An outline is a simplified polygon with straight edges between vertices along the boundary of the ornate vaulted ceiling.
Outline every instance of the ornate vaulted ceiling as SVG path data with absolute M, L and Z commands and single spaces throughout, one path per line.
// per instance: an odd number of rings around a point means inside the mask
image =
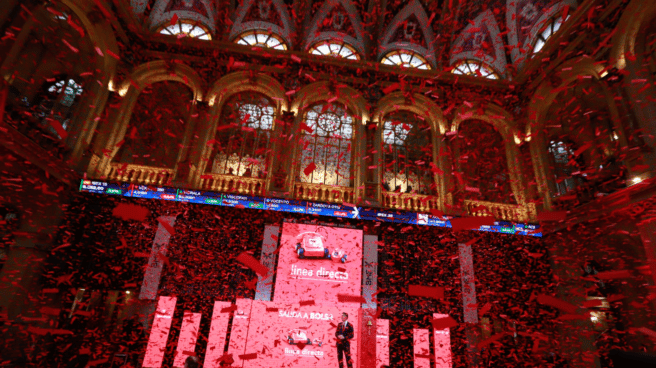
M 121 0 L 129 3 L 130 10 L 146 32 L 157 32 L 163 27 L 181 20 L 196 22 L 208 31 L 214 40 L 233 41 L 245 32 L 263 30 L 279 36 L 290 50 L 306 52 L 320 41 L 337 40 L 347 44 L 358 53 L 362 60 L 378 62 L 388 53 L 397 50 L 405 50 L 424 58 L 431 70 L 449 71 L 463 61 L 468 60 L 487 65 L 502 79 L 512 79 L 517 70 L 521 70 L 533 53 L 534 45 L 546 27 L 560 17 L 567 19 L 577 8 L 577 0 L 440 0 L 436 1 L 416 0 L 375 0 L 361 1 L 339 0 L 239 0 L 226 1 L 214 0 Z

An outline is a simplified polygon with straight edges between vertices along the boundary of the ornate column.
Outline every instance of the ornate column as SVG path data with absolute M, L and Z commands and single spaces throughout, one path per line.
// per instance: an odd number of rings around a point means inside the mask
M 208 114 L 209 108 L 208 104 L 204 101 L 196 101 L 193 105 L 190 112 L 190 116 L 187 121 L 188 127 L 185 132 L 182 142 L 182 147 L 179 152 L 178 161 L 176 166 L 174 182 L 176 186 L 184 187 L 197 188 L 199 183 L 195 182 L 194 178 L 200 176 L 195 175 L 199 169 L 198 165 L 200 149 L 198 145 L 200 139 L 197 133 L 201 130 L 207 129 Z
M 380 182 L 380 168 L 378 163 L 380 155 L 378 147 L 380 146 L 377 138 L 379 134 L 378 124 L 374 122 L 370 121 L 366 123 L 364 130 L 364 140 L 365 148 L 363 160 L 363 184 L 361 201 L 360 202 L 369 206 L 380 206 L 380 196 L 381 187 Z
M 123 102 L 123 97 L 118 93 L 111 93 L 108 99 L 105 110 L 102 114 L 94 140 L 83 155 L 86 156 L 80 164 L 80 166 L 86 167 L 86 173 L 92 178 L 100 178 L 106 175 L 104 161 L 110 157 L 111 150 L 107 148 L 108 143 L 111 135 L 115 134 L 118 127 L 118 119 L 120 115 L 120 107 Z

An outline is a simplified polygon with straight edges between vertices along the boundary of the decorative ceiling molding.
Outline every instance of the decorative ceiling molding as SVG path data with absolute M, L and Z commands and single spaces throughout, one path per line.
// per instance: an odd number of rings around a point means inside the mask
M 292 35 L 295 31 L 294 23 L 292 21 L 287 8 L 282 0 L 245 0 L 242 4 L 236 11 L 236 16 L 235 21 L 231 29 L 229 38 L 232 40 L 244 32 L 252 30 L 265 30 L 276 34 L 282 37 L 291 49 L 293 36 Z
M 315 15 L 308 26 L 307 36 L 303 45 L 304 51 L 317 42 L 333 39 L 341 40 L 355 48 L 361 55 L 365 55 L 366 51 L 364 36 L 364 28 L 358 11 L 351 1 L 347 0 L 327 0 L 322 5 Z
M 418 0 L 411 0 L 394 18 L 383 34 L 382 41 L 380 46 L 379 59 L 389 52 L 395 50 L 411 50 L 425 57 L 431 63 L 433 68 L 437 66 L 436 62 L 434 42 L 435 42 L 435 36 L 432 29 L 429 24 L 427 15 L 424 8 Z
M 507 62 L 504 47 L 504 43 L 497 23 L 491 10 L 488 9 L 475 18 L 474 21 L 464 28 L 453 44 L 451 50 L 450 64 L 453 65 L 458 61 L 468 59 L 477 60 L 485 63 L 492 67 L 501 76 L 505 75 L 507 67 Z
M 532 46 L 540 30 L 555 16 L 561 13 L 566 6 L 568 6 L 570 15 L 577 6 L 576 0 L 563 0 L 554 4 L 554 1 L 540 0 L 507 0 L 507 5 L 506 22 L 508 30 L 508 40 L 511 47 L 511 56 L 512 62 L 520 67 L 524 64 L 527 58 L 531 55 L 533 48 Z
M 214 34 L 216 31 L 216 19 L 217 13 L 212 1 L 208 0 L 157 0 L 150 15 L 149 23 L 151 29 L 156 29 L 170 21 L 175 14 L 178 18 L 198 22 L 205 26 Z

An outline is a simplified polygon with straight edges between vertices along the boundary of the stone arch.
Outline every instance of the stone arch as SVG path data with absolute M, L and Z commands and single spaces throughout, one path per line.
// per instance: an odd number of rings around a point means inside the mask
M 369 120 L 369 113 L 366 106 L 366 102 L 362 94 L 354 89 L 345 85 L 340 85 L 332 86 L 330 82 L 317 82 L 306 86 L 299 90 L 295 95 L 296 97 L 291 106 L 291 111 L 298 115 L 298 113 L 306 110 L 311 105 L 317 102 L 322 101 L 332 102 L 339 101 L 351 110 L 358 121 L 362 124 Z
M 134 107 L 140 94 L 146 86 L 155 83 L 165 81 L 173 81 L 181 83 L 185 85 L 191 89 L 194 101 L 202 101 L 204 93 L 203 90 L 203 83 L 200 77 L 193 69 L 186 65 L 176 62 L 170 63 L 160 60 L 143 64 L 134 69 L 130 75 L 121 85 L 118 92 L 122 99 L 114 120 L 113 127 L 111 131 L 102 145 L 102 149 L 111 152 L 101 157 L 97 169 L 101 176 L 108 174 L 109 166 L 120 147 L 116 147 L 116 143 L 124 139 Z
M 521 142 L 517 125 L 511 114 L 499 106 L 493 104 L 489 104 L 484 108 L 476 104 L 471 105 L 462 105 L 456 110 L 454 119 L 451 126 L 451 132 L 457 132 L 460 126 L 464 121 L 471 120 L 480 120 L 493 126 L 501 135 L 505 143 L 505 147 L 507 166 L 510 177 L 509 178 L 512 190 L 519 206 L 526 206 L 526 179 L 523 174 L 521 158 L 518 144 Z
M 539 192 L 543 197 L 545 209 L 551 209 L 552 201 L 550 193 L 553 186 L 548 160 L 547 139 L 544 133 L 548 111 L 560 93 L 568 89 L 573 83 L 582 79 L 589 79 L 598 82 L 610 113 L 614 128 L 618 134 L 618 139 L 620 146 L 624 147 L 628 146 L 628 140 L 620 119 L 620 115 L 611 92 L 601 81 L 600 74 L 604 67 L 600 65 L 595 65 L 590 58 L 577 58 L 564 63 L 560 69 L 561 71 L 557 76 L 557 86 L 553 85 L 551 80 L 543 81 L 534 94 L 528 106 L 528 120 L 525 131 L 525 139 L 530 142 L 532 159 Z
M 208 92 L 206 100 L 209 106 L 209 119 L 207 126 L 199 140 L 200 151 L 198 156 L 197 167 L 192 177 L 192 183 L 199 183 L 201 173 L 205 172 L 206 166 L 212 151 L 212 146 L 207 144 L 215 137 L 216 131 L 223 108 L 225 104 L 232 96 L 236 94 L 250 91 L 264 95 L 272 100 L 276 105 L 276 117 L 279 118 L 282 113 L 288 110 L 289 106 L 288 100 L 283 86 L 275 79 L 265 74 L 257 74 L 251 75 L 249 72 L 239 71 L 227 75 L 213 83 Z M 274 122 L 274 131 L 278 130 L 278 124 Z
M 195 100 L 202 101 L 204 94 L 204 83 L 198 74 L 191 67 L 176 61 L 169 61 L 157 60 L 140 65 L 134 69 L 129 78 L 124 81 L 119 88 L 118 93 L 125 98 L 135 94 L 139 94 L 147 85 L 162 81 L 176 81 L 185 84 L 192 90 Z
M 446 133 L 448 129 L 447 122 L 441 109 L 434 102 L 422 95 L 416 93 L 412 95 L 413 104 L 409 104 L 406 98 L 402 92 L 395 92 L 385 96 L 379 100 L 372 116 L 372 121 L 379 124 L 386 115 L 396 110 L 403 110 L 410 111 L 422 116 L 427 116 L 432 129 L 442 135 Z
M 101 14 L 103 9 L 98 9 L 94 3 L 81 0 L 63 0 L 59 3 L 68 8 L 79 20 L 93 48 L 99 51 L 96 57 L 96 69 L 100 71 L 94 75 L 99 83 L 90 83 L 89 87 L 77 105 L 90 107 L 82 110 L 79 119 L 78 127 L 72 136 L 77 136 L 76 140 L 71 143 L 72 147 L 71 158 L 74 163 L 79 162 L 83 153 L 90 143 L 97 125 L 98 118 L 105 108 L 109 95 L 109 86 L 116 73 L 117 59 L 111 56 L 119 54 L 116 38 L 111 24 Z M 3 66 L 12 65 L 18 58 L 24 44 L 37 21 L 35 17 L 30 17 L 26 22 L 17 38 L 16 42 L 4 60 Z M 42 11 L 47 12 L 46 5 L 30 10 L 35 14 Z
M 369 113 L 364 99 L 362 94 L 350 87 L 343 85 L 334 85 L 329 82 L 321 82 L 309 84 L 296 93 L 296 99 L 292 102 L 291 111 L 296 115 L 292 129 L 292 132 L 300 132 L 300 124 L 305 116 L 305 112 L 314 105 L 321 102 L 332 103 L 336 102 L 344 105 L 354 118 L 354 132 L 352 142 L 352 150 L 351 152 L 353 163 L 351 170 L 353 174 L 353 180 L 354 190 L 362 185 L 361 180 L 362 175 L 360 158 L 365 150 L 365 139 L 360 139 L 364 133 L 364 125 L 369 119 Z M 300 134 L 295 134 L 292 156 L 296 162 L 290 164 L 288 172 L 292 174 L 289 181 L 289 186 L 288 190 L 292 191 L 295 184 L 295 175 L 300 171 L 300 161 L 296 159 L 299 155 Z
M 635 55 L 638 35 L 648 27 L 656 16 L 656 2 L 650 1 L 632 0 L 624 10 L 620 19 L 616 27 L 616 31 L 612 39 L 612 43 L 610 59 L 618 69 L 623 69 L 627 66 L 626 54 Z
M 410 103 L 403 93 L 398 91 L 387 95 L 379 100 L 372 116 L 372 121 L 378 125 L 378 131 L 382 133 L 382 124 L 386 115 L 398 111 L 408 111 L 420 116 L 426 117 L 433 133 L 431 138 L 433 149 L 433 163 L 442 173 L 446 173 L 450 171 L 450 167 L 447 155 L 441 154 L 446 148 L 446 144 L 442 138 L 448 129 L 448 124 L 440 107 L 431 100 L 420 94 L 413 94 L 412 97 L 414 103 Z M 437 188 L 439 208 L 443 208 L 446 196 L 447 178 L 442 174 L 434 173 L 433 178 Z M 376 158 L 375 162 L 380 162 L 380 150 L 376 148 Z M 378 143 L 376 147 L 380 147 Z

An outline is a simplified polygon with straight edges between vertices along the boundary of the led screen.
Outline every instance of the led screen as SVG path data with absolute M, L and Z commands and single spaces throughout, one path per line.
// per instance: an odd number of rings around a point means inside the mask
M 351 341 L 351 351 L 354 367 L 358 367 L 357 358 L 359 329 L 358 322 L 358 304 L 347 307 L 308 305 L 301 306 L 298 302 L 289 304 L 237 299 L 238 309 L 235 313 L 235 322 L 240 325 L 232 331 L 231 335 L 230 352 L 234 359 L 234 365 L 246 368 L 253 367 L 338 367 L 335 331 L 337 325 L 341 320 L 342 311 L 348 313 L 350 322 L 354 328 L 354 337 Z
M 352 302 L 344 302 L 344 298 L 338 299 L 338 294 L 350 296 L 361 296 L 362 262 L 362 244 L 363 234 L 362 230 L 291 223 L 283 223 L 274 296 L 274 302 L 291 303 L 313 300 L 317 305 L 349 306 L 360 307 Z

